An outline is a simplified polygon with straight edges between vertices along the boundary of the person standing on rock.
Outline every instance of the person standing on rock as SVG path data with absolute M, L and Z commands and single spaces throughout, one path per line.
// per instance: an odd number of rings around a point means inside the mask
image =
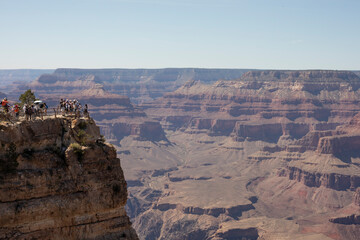
M 9 113 L 8 112 L 9 108 L 8 110 L 9 107 L 7 98 L 5 97 L 1 103 L 2 106 L 5 113 Z
M 18 118 L 19 116 L 19 110 L 20 110 L 18 105 L 16 104 L 14 105 L 14 109 L 15 117 Z
M 84 117 L 88 117 L 89 118 L 88 106 L 86 103 L 84 106 Z
M 31 106 L 27 106 L 26 109 L 26 120 L 32 120 L 32 116 L 35 111 L 34 112 L 34 107 L 32 104 Z
M 47 111 L 48 107 L 46 103 L 44 103 L 43 106 L 44 111 L 44 115 L 47 116 Z
M 25 117 L 26 121 L 28 121 L 30 116 L 29 110 L 30 112 L 30 108 L 26 103 L 23 108 L 24 114 L 25 112 Z

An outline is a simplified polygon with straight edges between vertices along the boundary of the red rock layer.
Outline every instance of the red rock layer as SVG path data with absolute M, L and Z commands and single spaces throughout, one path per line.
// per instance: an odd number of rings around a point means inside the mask
M 282 135 L 290 135 L 294 138 L 298 139 L 304 136 L 311 130 L 332 130 L 338 125 L 350 120 L 359 110 L 360 96 L 357 90 L 360 86 L 360 78 L 351 72 L 339 71 L 252 71 L 243 75 L 238 81 L 219 81 L 212 85 L 205 85 L 199 82 L 191 81 L 172 93 L 168 93 L 162 98 L 154 102 L 142 105 L 148 115 L 161 120 L 164 127 L 171 130 L 182 128 L 188 128 L 206 130 L 211 134 L 222 135 L 233 135 L 235 139 L 241 140 L 245 139 L 275 141 Z
M 344 191 L 349 189 L 354 191 L 360 184 L 360 176 L 342 175 L 344 174 L 330 173 L 307 172 L 299 168 L 293 167 L 287 167 L 287 168 L 279 172 L 279 176 L 285 176 L 292 180 L 295 180 L 301 182 L 305 185 L 311 187 L 318 187 L 322 186 L 336 190 Z

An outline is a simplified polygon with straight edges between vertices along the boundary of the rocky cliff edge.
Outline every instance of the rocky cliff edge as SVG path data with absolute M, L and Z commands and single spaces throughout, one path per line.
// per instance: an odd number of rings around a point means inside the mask
M 29 122 L 23 121 L 12 124 L 3 122 L 0 123 L 0 239 L 139 239 L 133 229 L 124 209 L 127 198 L 126 182 L 115 149 L 102 138 L 98 128 L 93 120 L 61 118 L 47 118 L 43 120 L 37 120 Z

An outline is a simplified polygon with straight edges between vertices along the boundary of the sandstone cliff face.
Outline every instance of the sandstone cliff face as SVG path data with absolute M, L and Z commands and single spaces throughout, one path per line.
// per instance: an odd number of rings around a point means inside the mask
M 294 180 L 301 182 L 305 185 L 311 187 L 318 187 L 322 186 L 333 189 L 341 191 L 349 190 L 353 190 L 360 186 L 360 176 L 348 175 L 333 173 L 309 172 L 306 171 L 300 168 L 292 167 L 288 167 L 287 170 L 282 170 L 279 174 L 279 176 L 287 176 L 289 179 Z
M 0 153 L 3 164 L 0 173 L 0 239 L 6 239 L 137 239 L 137 235 L 133 229 L 124 209 L 127 198 L 126 184 L 115 149 L 101 139 L 99 129 L 92 120 L 61 118 L 46 118 L 45 120 L 25 121 L 7 125 L 2 123 L 0 137 L 1 146 Z

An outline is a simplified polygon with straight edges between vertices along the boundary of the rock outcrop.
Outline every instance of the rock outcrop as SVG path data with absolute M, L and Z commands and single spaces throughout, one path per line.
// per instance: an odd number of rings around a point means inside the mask
M 319 187 L 323 186 L 329 188 L 341 191 L 349 190 L 353 190 L 360 186 L 360 176 L 356 175 L 347 175 L 339 173 L 324 173 L 315 171 L 311 172 L 306 171 L 300 168 L 290 166 L 286 169 L 279 173 L 279 176 L 287 176 L 289 179 L 294 180 L 301 182 L 305 185 L 311 187 Z
M 360 215 L 358 215 L 352 214 L 352 215 L 344 217 L 334 218 L 330 219 L 330 222 L 337 223 L 337 224 L 352 225 L 360 225 Z
M 0 140 L 1 144 L 0 153 L 2 163 L 0 167 L 0 239 L 49 239 L 50 235 L 52 239 L 138 239 L 124 208 L 127 198 L 126 182 L 115 149 L 101 138 L 99 129 L 92 120 L 47 117 L 45 120 L 23 121 L 12 124 L 1 123 Z

